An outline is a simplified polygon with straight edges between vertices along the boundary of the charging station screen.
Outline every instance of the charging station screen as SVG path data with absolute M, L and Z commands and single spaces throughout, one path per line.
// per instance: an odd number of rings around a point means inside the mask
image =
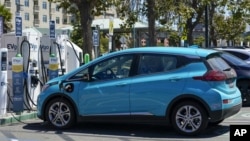
M 7 52 L 2 52 L 1 57 L 1 70 L 4 71 L 7 69 Z

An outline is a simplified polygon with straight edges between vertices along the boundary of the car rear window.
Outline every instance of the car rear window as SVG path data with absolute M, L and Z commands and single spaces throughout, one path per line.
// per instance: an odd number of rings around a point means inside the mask
M 219 54 L 215 54 L 208 56 L 207 59 L 208 64 L 210 65 L 213 70 L 226 70 L 231 68 L 220 56 Z

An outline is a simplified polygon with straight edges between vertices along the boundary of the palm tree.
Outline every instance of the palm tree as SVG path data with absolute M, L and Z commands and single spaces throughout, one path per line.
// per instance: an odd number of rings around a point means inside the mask
M 3 33 L 6 33 L 11 31 L 12 27 L 11 21 L 12 17 L 12 14 L 9 9 L 5 8 L 5 6 L 0 4 L 0 16 L 2 16 L 4 20 L 3 25 Z

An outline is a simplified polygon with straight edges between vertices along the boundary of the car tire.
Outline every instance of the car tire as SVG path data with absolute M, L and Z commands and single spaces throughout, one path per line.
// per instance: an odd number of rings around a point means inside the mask
M 51 100 L 47 105 L 45 113 L 46 119 L 48 122 L 58 129 L 65 129 L 70 127 L 74 125 L 75 123 L 75 114 L 74 109 L 72 106 L 66 99 L 62 98 L 58 98 Z
M 208 117 L 204 108 L 197 103 L 195 102 L 190 101 L 180 102 L 177 106 L 174 107 L 173 112 L 171 117 L 173 128 L 174 126 L 175 130 L 181 134 L 186 135 L 196 135 L 201 132 L 207 127 L 208 123 Z
M 250 104 L 250 80 L 242 80 L 238 82 L 237 81 L 237 86 L 241 92 L 242 96 L 242 102 L 243 106 L 249 106 Z

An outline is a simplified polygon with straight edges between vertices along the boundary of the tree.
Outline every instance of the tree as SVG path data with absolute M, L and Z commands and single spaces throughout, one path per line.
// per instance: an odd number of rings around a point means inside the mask
M 196 25 L 200 23 L 204 15 L 204 11 L 207 4 L 208 3 L 213 0 L 144 0 L 142 4 L 142 7 L 136 9 L 138 11 L 132 10 L 130 8 L 129 0 L 125 0 L 127 1 L 123 3 L 118 3 L 117 7 L 118 9 L 119 16 L 123 17 L 123 18 L 127 17 L 127 23 L 133 24 L 138 18 L 138 15 L 146 16 L 148 21 L 148 26 L 149 24 L 148 30 L 150 42 L 154 42 L 152 41 L 155 40 L 155 24 L 156 22 L 158 26 L 164 26 L 167 28 L 171 28 L 172 24 L 174 23 L 178 23 L 178 28 L 181 36 L 187 36 L 187 39 L 189 44 L 193 44 L 193 39 L 192 34 L 194 29 Z M 152 45 L 155 43 L 151 43 Z
M 93 20 L 95 15 L 96 16 L 101 15 L 103 12 L 104 11 L 112 5 L 113 1 L 114 0 L 47 0 L 50 2 L 54 2 L 59 4 L 59 8 L 63 8 L 67 10 L 69 12 L 67 13 L 75 14 L 77 18 L 77 14 L 79 14 L 78 17 L 80 22 L 77 24 L 80 25 L 78 29 L 80 29 L 83 42 L 83 43 L 82 47 L 84 55 L 86 53 L 90 54 L 91 59 L 95 58 L 93 51 L 92 32 L 91 26 Z
M 250 14 L 250 0 L 174 0 L 176 4 L 173 13 L 180 16 L 181 20 L 179 20 L 179 24 L 182 29 L 183 27 L 182 33 L 187 35 L 188 44 L 193 45 L 193 30 L 197 24 L 201 23 L 205 24 L 205 9 L 208 5 L 209 9 L 209 37 L 215 46 L 217 42 L 218 36 L 222 36 L 228 40 L 233 40 L 243 33 L 245 28 L 246 22 L 250 22 L 249 14 Z M 225 11 L 229 11 L 230 13 L 229 17 L 223 18 L 221 17 L 225 15 Z M 219 15 L 219 17 L 213 17 Z M 223 26 L 217 26 L 221 24 Z M 219 29 L 225 30 L 223 31 Z M 227 29 L 224 28 L 227 27 Z
M 227 39 L 232 39 L 237 37 L 242 30 L 238 30 L 245 26 L 240 26 L 240 28 L 234 28 L 240 25 L 245 25 L 242 23 L 237 23 L 242 20 L 250 23 L 249 14 L 250 5 L 248 0 L 240 0 L 240 4 L 238 0 L 142 0 L 105 0 L 50 0 L 48 1 L 59 2 L 61 7 L 66 9 L 72 13 L 79 13 L 79 25 L 77 29 L 82 31 L 74 34 L 78 37 L 80 33 L 83 39 L 83 44 L 82 46 L 84 53 L 89 53 L 93 59 L 92 46 L 92 33 L 91 26 L 94 16 L 102 14 L 109 6 L 114 5 L 116 6 L 118 17 L 127 21 L 120 27 L 126 31 L 131 31 L 134 24 L 139 19 L 138 16 L 143 16 L 147 18 L 148 26 L 149 45 L 156 45 L 156 40 L 155 36 L 157 31 L 156 26 L 163 26 L 169 30 L 174 23 L 178 25 L 179 36 L 186 36 L 188 44 L 191 45 L 193 44 L 193 31 L 196 26 L 201 23 L 205 24 L 204 23 L 204 17 L 205 9 L 209 4 L 210 8 L 209 12 L 210 24 L 209 22 L 211 40 L 216 44 L 216 34 L 224 37 Z M 224 22 L 228 24 L 232 24 L 231 28 L 233 28 L 233 30 L 226 32 L 221 32 L 228 35 L 222 35 L 215 25 L 213 25 L 213 18 L 215 14 L 224 12 L 220 8 L 224 9 L 227 5 L 228 9 L 231 13 L 232 18 L 227 18 Z M 136 9 L 132 7 L 136 5 Z
M 200 36 L 194 39 L 194 43 L 195 45 L 199 45 L 201 48 L 202 44 L 202 42 L 203 44 L 205 40 L 204 36 Z
M 3 18 L 4 19 L 3 32 L 4 33 L 10 32 L 12 28 L 11 20 L 12 18 L 12 13 L 7 9 L 6 9 L 4 5 L 0 5 L 0 14 Z
M 234 0 L 222 0 L 220 1 L 215 1 L 211 4 L 209 5 L 210 7 L 210 37 L 212 42 L 214 46 L 217 46 L 217 39 L 224 39 L 228 41 L 232 41 L 234 42 L 238 39 L 240 39 L 240 37 L 245 30 L 247 22 L 249 22 L 248 18 L 249 16 L 250 2 L 247 0 L 240 0 L 242 1 Z M 223 12 L 227 10 L 227 13 Z
M 229 1 L 228 8 L 228 9 L 231 13 L 231 17 L 227 19 L 229 29 L 231 30 L 230 35 L 229 33 L 226 38 L 229 42 L 229 40 L 233 41 L 233 45 L 235 43 L 237 38 L 239 39 L 241 35 L 242 35 L 245 30 L 247 22 L 249 22 L 250 2 L 249 0 L 238 0 L 234 1 Z

